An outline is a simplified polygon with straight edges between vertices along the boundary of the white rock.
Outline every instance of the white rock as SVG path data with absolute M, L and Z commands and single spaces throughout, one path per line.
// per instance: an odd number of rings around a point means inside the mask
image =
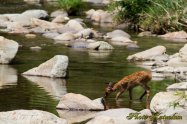
M 38 76 L 51 77 L 55 77 L 59 78 L 68 76 L 67 75 L 67 71 L 66 73 L 67 70 L 68 64 L 68 57 L 63 55 L 57 55 L 55 56 L 49 60 L 39 65 L 39 66 L 29 70 L 23 73 L 23 75 L 29 75 Z
M 15 56 L 18 50 L 18 48 L 19 44 L 16 42 L 12 40 L 7 39 L 1 36 L 0 37 L 0 63 L 3 64 L 8 64 Z
M 73 29 L 77 31 L 80 31 L 84 29 L 84 28 L 81 24 L 80 22 L 73 20 L 72 20 L 68 21 L 68 22 L 65 26 Z
M 55 37 L 54 40 L 61 41 L 70 41 L 76 39 L 76 37 L 73 33 L 69 32 L 65 32 L 67 33 L 64 33 Z
M 124 43 L 126 45 L 130 43 L 135 43 L 133 41 L 126 37 L 122 36 L 116 37 L 118 36 L 114 37 L 111 39 L 112 43 L 119 42 Z
M 89 43 L 87 47 L 88 49 L 99 50 L 110 50 L 114 49 L 111 45 L 106 42 L 102 41 L 96 41 L 98 42 L 90 43 Z
M 44 33 L 43 36 L 47 38 L 53 39 L 61 34 L 57 33 L 58 32 L 50 32 L 48 33 Z
M 148 37 L 151 36 L 155 36 L 157 35 L 153 34 L 149 31 L 145 31 L 138 34 L 139 37 L 148 36 Z
M 91 9 L 86 12 L 87 17 L 85 18 L 91 18 L 91 17 L 95 11 L 94 9 Z
M 22 13 L 22 15 L 23 15 L 28 18 L 28 17 L 31 18 L 39 18 L 37 19 L 42 18 L 46 18 L 48 15 L 47 11 L 43 10 L 28 10 Z
M 175 67 L 187 67 L 187 62 L 182 61 L 182 58 L 181 57 L 178 57 L 170 59 L 167 63 L 168 66 Z
M 64 25 L 55 23 L 42 20 L 34 18 L 32 18 L 31 21 L 32 26 L 34 27 L 38 27 L 38 26 L 45 30 L 49 30 L 62 28 Z
M 13 33 L 17 34 L 22 33 L 29 33 L 29 30 L 22 26 L 20 23 L 16 22 L 11 22 L 13 23 L 10 23 L 7 25 L 7 29 L 9 33 Z
M 104 107 L 102 103 L 102 99 L 100 98 L 93 100 L 92 100 L 87 97 L 80 94 L 69 93 L 63 96 L 62 97 L 59 103 L 56 108 L 58 109 L 69 110 L 82 110 L 89 111 L 100 110 L 104 110 Z
M 131 36 L 127 33 L 121 30 L 115 30 L 106 34 L 106 37 L 112 39 L 110 38 L 119 37 L 123 37 L 130 38 Z
M 60 15 L 58 16 L 51 21 L 54 23 L 64 23 L 70 19 L 67 17 L 62 16 L 64 15 Z
M 76 111 L 62 110 L 57 110 L 58 113 L 60 117 L 66 120 L 68 120 L 66 121 L 70 124 L 76 123 L 80 123 L 94 117 L 98 112 L 92 111 Z
M 146 60 L 150 60 L 151 57 L 154 57 L 162 55 L 166 52 L 166 48 L 163 46 L 157 46 L 152 48 L 151 48 L 147 50 L 137 53 L 133 55 L 128 56 L 127 60 L 130 61 L 139 61 Z
M 174 71 L 174 67 L 166 66 L 164 67 L 162 67 L 156 68 L 152 70 L 153 72 L 162 73 L 173 73 Z
M 87 29 L 82 30 L 75 34 L 76 37 L 83 38 L 90 38 L 97 37 L 97 33 L 93 30 L 89 28 Z
M 37 110 L 13 110 L 15 111 L 0 112 L 0 123 L 5 122 L 2 124 L 67 124 L 67 121 L 63 119 L 59 118 L 55 115 L 48 112 Z
M 150 106 L 151 111 L 156 112 L 167 113 L 169 111 L 173 111 L 171 110 L 175 111 L 175 108 L 172 106 L 170 106 L 174 103 L 178 102 L 179 104 L 180 105 L 186 107 L 187 107 L 187 101 L 182 98 L 180 97 L 182 96 L 176 95 L 175 96 L 175 92 L 160 92 L 158 93 L 153 97 L 151 101 Z M 179 105 L 176 110 L 176 112 L 178 108 L 178 110 L 181 109 L 182 109 Z M 172 114 L 171 112 L 170 114 Z
M 179 57 L 181 57 L 181 61 L 186 62 L 187 62 L 187 44 L 185 44 L 184 47 L 182 47 L 179 51 Z
M 100 113 L 96 114 L 96 117 L 90 121 L 85 124 L 140 124 L 145 123 L 145 120 L 140 120 L 133 118 L 129 120 L 130 119 L 127 119 L 130 114 L 133 113 L 139 113 L 139 115 L 144 115 L 151 116 L 151 114 L 150 110 L 145 110 L 138 112 L 134 110 L 126 108 L 122 108 L 124 109 L 110 109 L 106 111 L 102 112 L 98 112 Z
M 67 17 L 68 16 L 67 12 L 61 9 L 62 10 L 57 10 L 53 12 L 52 12 L 50 16 L 56 18 L 54 17 L 61 16 Z
M 160 37 L 170 39 L 187 39 L 187 33 L 184 31 L 179 31 L 177 32 L 170 32 L 166 34 L 159 36 Z
M 51 95 L 56 99 L 58 100 L 62 97 L 61 96 L 66 94 L 67 92 L 66 84 L 66 80 L 57 78 L 53 79 L 55 78 L 42 77 L 34 76 L 24 76 L 25 78 L 34 83 L 35 83 L 44 89 L 45 89 L 45 91 L 49 93 Z
M 187 90 L 187 82 L 179 82 L 181 83 L 176 83 L 171 85 L 167 87 L 167 91 L 171 91 L 180 90 Z

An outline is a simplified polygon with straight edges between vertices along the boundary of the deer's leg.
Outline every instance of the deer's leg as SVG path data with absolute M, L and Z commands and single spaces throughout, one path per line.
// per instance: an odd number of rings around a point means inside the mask
M 146 93 L 147 95 L 147 99 L 149 97 L 150 93 L 150 88 L 146 85 L 140 85 L 144 88 L 145 92 L 141 95 L 140 100 L 142 100 L 142 99 L 145 95 Z
M 125 90 L 120 90 L 117 94 L 115 99 L 117 100 L 119 97 L 119 96 L 123 94 Z
M 131 101 L 132 99 L 132 88 L 129 89 L 129 95 Z

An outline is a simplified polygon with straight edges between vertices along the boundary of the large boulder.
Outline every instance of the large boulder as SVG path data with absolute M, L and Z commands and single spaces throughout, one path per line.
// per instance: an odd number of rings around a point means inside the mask
M 0 112 L 0 123 L 3 124 L 67 124 L 67 121 L 58 117 L 55 115 L 48 112 L 37 110 L 13 110 L 15 111 Z
M 63 78 L 67 76 L 67 72 L 65 71 L 67 71 L 68 63 L 68 57 L 63 55 L 57 55 L 55 56 L 49 60 L 39 65 L 39 66 L 29 70 L 23 73 L 23 75 L 39 76 L 50 77 Z
M 136 111 L 131 109 L 125 108 L 121 109 L 109 109 L 109 110 L 97 113 L 95 118 L 86 123 L 87 124 L 141 124 L 145 123 L 146 119 L 144 120 L 145 119 L 140 120 L 142 119 L 136 119 L 137 116 L 132 116 L 134 113 L 134 115 L 138 115 L 142 117 L 145 116 L 150 116 L 152 115 L 150 111 L 151 110 L 143 110 L 139 112 Z
M 13 22 L 17 22 L 21 24 L 23 26 L 27 26 L 31 25 L 31 18 L 35 18 L 39 19 L 42 18 L 46 18 L 48 15 L 46 11 L 44 10 L 28 10 L 20 14 L 3 14 L 8 17 L 9 20 Z
M 11 62 L 11 61 L 15 56 L 18 50 L 19 44 L 16 42 L 12 40 L 7 39 L 1 36 L 0 37 L 0 63 L 3 64 L 7 64 Z
M 187 100 L 183 97 L 182 93 L 183 95 L 183 92 L 178 93 L 178 94 L 177 96 L 177 92 L 160 92 L 156 94 L 152 99 L 150 104 L 150 108 L 153 112 L 166 113 L 170 112 L 171 111 L 175 111 L 176 108 L 176 111 L 184 108 L 182 108 L 183 107 L 187 107 Z M 174 104 L 178 104 L 180 106 L 174 106 Z M 171 112 L 170 114 L 172 114 Z
M 67 92 L 66 85 L 66 81 L 65 79 L 57 78 L 53 79 L 55 78 L 42 77 L 34 76 L 24 76 L 25 78 L 34 83 L 40 86 L 41 87 L 47 92 L 51 95 L 56 99 L 58 100 L 62 97 L 61 96 L 66 94 Z
M 97 50 L 110 50 L 114 49 L 111 45 L 106 42 L 102 41 L 96 41 L 98 42 L 89 43 L 87 47 L 88 49 Z
M 130 61 L 140 61 L 147 60 L 151 60 L 151 58 L 153 58 L 157 56 L 159 56 L 165 54 L 166 50 L 167 49 L 163 46 L 158 46 L 151 48 L 147 50 L 141 52 L 128 56 L 127 60 Z
M 104 110 L 104 106 L 102 102 L 102 98 L 97 98 L 99 99 L 92 100 L 87 97 L 80 94 L 69 93 L 61 97 L 61 99 L 59 103 L 56 108 L 58 109 L 69 110 L 80 110 L 91 111 L 95 111 Z

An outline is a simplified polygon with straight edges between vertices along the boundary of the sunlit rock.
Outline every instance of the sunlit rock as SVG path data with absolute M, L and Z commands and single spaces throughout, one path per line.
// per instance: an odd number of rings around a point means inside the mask
M 128 56 L 127 59 L 129 61 L 144 61 L 142 60 L 146 61 L 144 60 L 149 60 L 153 57 L 159 56 L 165 54 L 166 50 L 167 49 L 163 46 L 157 46 L 152 48 L 151 48 L 147 50 L 137 53 L 133 55 Z
M 25 37 L 28 38 L 35 38 L 37 36 L 34 34 L 26 34 Z
M 179 82 L 181 83 L 176 83 L 168 86 L 167 89 L 167 91 L 171 91 L 182 90 L 186 90 L 187 92 L 187 82 Z
M 84 28 L 81 23 L 75 20 L 72 20 L 68 21 L 68 23 L 64 26 L 67 27 L 71 28 L 77 31 L 80 31 L 84 29 Z
M 185 95 L 185 92 L 178 92 L 178 96 L 176 92 L 160 92 L 158 93 L 153 97 L 151 101 L 150 106 L 151 111 L 165 114 L 169 114 L 171 115 L 177 112 L 178 111 L 180 111 L 187 107 L 187 101 L 183 96 L 184 93 Z M 174 104 L 178 104 L 178 106 L 174 106 Z
M 15 111 L 0 112 L 0 123 L 5 124 L 68 124 L 66 120 L 60 118 L 55 115 L 48 112 L 37 110 L 13 110 Z
M 40 27 L 45 30 L 52 30 L 56 29 L 56 30 L 63 27 L 64 25 L 63 24 L 59 24 L 51 22 L 49 22 L 47 21 L 34 18 L 32 18 L 31 21 L 32 26 L 35 27 Z
M 87 97 L 80 94 L 69 93 L 67 94 L 62 96 L 59 103 L 58 104 L 56 108 L 58 109 L 67 110 L 80 110 L 89 111 L 104 110 L 104 106 L 102 102 L 102 98 L 97 98 L 99 99 L 92 100 Z
M 184 31 L 179 31 L 177 32 L 170 32 L 163 35 L 160 35 L 159 37 L 172 40 L 176 40 L 177 42 L 177 40 L 181 41 L 179 40 L 186 41 L 187 41 L 187 33 Z
M 82 30 L 75 34 L 76 37 L 81 38 L 93 38 L 98 36 L 96 32 L 96 31 L 93 30 L 89 28 L 87 29 Z
M 185 44 L 184 47 L 182 47 L 179 51 L 179 57 L 180 57 L 182 62 L 187 62 L 187 44 Z
M 20 23 L 16 22 L 11 22 L 13 23 L 9 23 L 7 26 L 7 29 L 8 33 L 13 33 L 17 34 L 28 33 L 30 32 L 27 28 L 23 27 Z
M 57 10 L 51 13 L 50 16 L 54 18 L 58 16 L 61 16 L 68 17 L 68 15 L 66 11 L 61 9 L 62 10 Z
M 61 34 L 55 37 L 54 40 L 59 41 L 69 41 L 77 39 L 76 38 L 76 37 L 73 33 L 69 32 L 67 32 L 62 34 Z
M 17 83 L 18 78 L 17 75 L 17 71 L 15 69 L 8 65 L 0 65 L 0 90 L 3 86 L 8 85 L 16 85 Z
M 46 32 L 48 33 L 44 33 L 43 36 L 47 38 L 53 39 L 61 34 L 57 33 L 58 32 Z
M 131 36 L 127 33 L 121 30 L 115 30 L 106 34 L 106 38 L 110 38 L 111 39 L 117 37 L 125 37 L 129 39 Z
M 74 123 L 79 123 L 87 120 L 94 117 L 98 112 L 88 111 L 76 111 L 62 110 L 57 110 L 58 113 L 61 118 L 67 120 L 67 122 L 71 124 Z
M 187 62 L 182 61 L 182 58 L 181 57 L 178 57 L 170 59 L 167 63 L 168 66 L 175 67 L 187 67 Z
M 11 62 L 11 61 L 15 56 L 18 50 L 18 48 L 19 44 L 16 42 L 12 40 L 7 39 L 1 36 L 0 37 L 0 63 L 3 64 L 7 64 Z
M 69 19 L 69 18 L 62 15 L 60 15 L 58 16 L 51 21 L 54 23 L 64 23 L 68 21 Z
M 63 94 L 64 96 L 67 92 L 66 85 L 66 80 L 57 78 L 53 79 L 55 78 L 42 77 L 32 76 L 23 76 L 30 81 L 35 83 L 44 89 L 45 89 L 46 92 L 50 93 L 50 95 L 51 95 L 56 99 L 60 99 Z
M 136 119 L 131 115 L 129 115 L 135 113 L 133 114 L 139 113 L 139 116 L 141 116 L 145 115 L 150 116 L 152 115 L 150 111 L 151 110 L 145 109 L 147 110 L 143 110 L 139 112 L 138 112 L 134 110 L 126 108 L 121 108 L 123 109 L 109 109 L 109 110 L 97 113 L 95 118 L 94 118 L 85 124 L 141 124 L 146 122 L 147 121 L 148 123 L 148 120 L 144 119 L 146 120 Z
M 113 46 L 106 42 L 102 41 L 96 41 L 98 42 L 90 43 L 88 45 L 88 49 L 97 50 L 110 50 L 114 49 Z
M 48 77 L 54 77 L 59 78 L 63 77 L 63 78 L 67 76 L 68 59 L 68 57 L 63 55 L 62 55 L 57 55 L 55 56 L 49 60 L 39 65 L 39 66 L 29 70 L 23 73 L 23 75 L 41 76 Z
M 103 50 L 101 51 L 89 50 L 88 53 L 90 57 L 94 58 L 98 58 L 102 59 L 103 58 L 107 58 L 109 55 L 110 57 L 110 55 L 112 51 L 108 51 L 104 50 L 103 52 Z

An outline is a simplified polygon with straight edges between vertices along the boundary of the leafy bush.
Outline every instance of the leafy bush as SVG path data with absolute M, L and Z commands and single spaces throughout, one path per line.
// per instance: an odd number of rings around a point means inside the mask
M 61 7 L 65 10 L 70 14 L 76 14 L 80 12 L 84 7 L 85 6 L 83 1 L 81 0 L 58 0 Z
M 118 21 L 125 20 L 129 21 L 133 24 L 140 29 L 145 30 L 149 30 L 155 33 L 165 33 L 169 31 L 174 31 L 183 29 L 187 27 L 187 25 L 185 21 L 186 18 L 187 20 L 187 1 L 185 0 L 123 0 L 118 2 L 114 2 L 109 5 L 109 11 L 113 11 L 116 10 L 117 12 L 115 18 Z

